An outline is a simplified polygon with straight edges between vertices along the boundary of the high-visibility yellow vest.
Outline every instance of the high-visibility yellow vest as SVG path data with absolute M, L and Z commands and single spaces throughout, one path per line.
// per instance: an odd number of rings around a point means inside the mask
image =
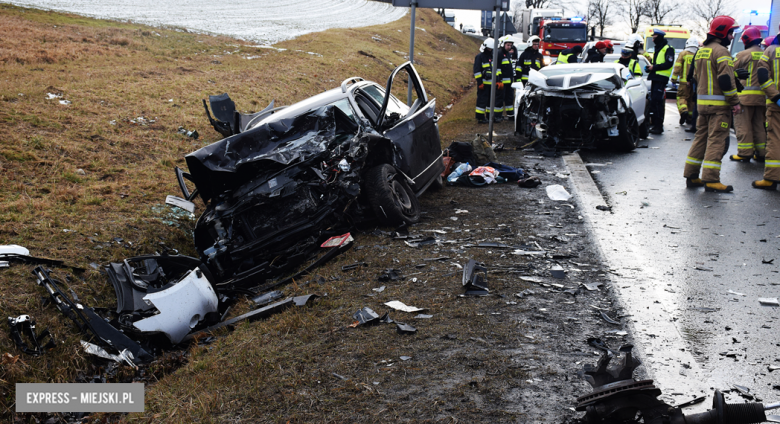
M 628 68 L 630 72 L 634 75 L 642 75 L 641 69 L 640 69 L 639 65 L 638 60 L 634 59 L 630 59 L 629 62 Z M 619 59 L 614 61 L 615 63 L 619 63 L 620 61 Z
M 568 54 L 564 54 L 560 53 L 558 57 L 558 61 L 555 63 L 569 63 L 569 61 L 570 57 L 573 55 L 572 53 Z
M 659 61 L 658 63 L 653 63 L 653 66 L 657 65 L 661 65 L 666 63 L 666 57 L 665 55 L 666 51 L 669 47 L 668 43 L 659 51 L 657 56 Z M 658 75 L 666 76 L 668 78 L 672 75 L 672 66 L 668 69 L 655 72 Z

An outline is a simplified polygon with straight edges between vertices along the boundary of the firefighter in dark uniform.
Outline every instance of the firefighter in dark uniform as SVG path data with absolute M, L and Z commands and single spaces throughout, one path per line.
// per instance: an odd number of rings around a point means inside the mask
M 540 38 L 536 36 L 532 36 L 527 40 L 528 46 L 519 57 L 515 70 L 516 76 L 516 81 L 520 81 L 524 84 L 527 84 L 529 74 L 531 69 L 539 70 L 544 66 L 543 59 L 543 55 L 539 52 L 540 42 Z
M 491 94 L 492 74 L 493 46 L 495 42 L 493 38 L 487 38 L 483 43 L 480 49 L 481 52 L 475 58 L 473 69 L 475 79 L 478 87 L 476 107 L 476 116 L 478 123 L 488 123 L 488 119 L 490 112 L 489 106 Z M 496 91 L 496 101 L 498 101 L 500 95 L 503 100 L 503 84 L 501 78 L 501 68 L 497 66 L 496 73 L 496 80 L 497 84 Z M 497 112 L 497 108 L 493 105 L 494 112 Z
M 499 57 L 501 68 L 501 80 L 504 86 L 503 93 L 503 109 L 506 113 L 506 119 L 510 120 L 514 118 L 514 90 L 511 86 L 514 81 L 514 71 L 512 61 L 512 51 L 517 51 L 514 48 L 514 42 L 509 34 L 500 38 L 499 42 L 502 47 L 499 53 Z
M 662 134 L 665 114 L 664 94 L 666 86 L 670 78 L 675 60 L 674 48 L 670 46 L 665 38 L 665 32 L 654 28 L 652 36 L 655 47 L 655 49 L 651 63 L 647 68 L 649 72 L 648 78 L 651 82 L 650 105 L 650 112 L 653 126 L 649 131 L 654 134 Z
M 732 112 L 736 114 L 741 112 L 733 67 L 734 61 L 727 47 L 734 36 L 733 32 L 738 26 L 733 18 L 726 16 L 717 16 L 712 22 L 704 45 L 696 53 L 693 65 L 693 74 L 697 91 L 697 107 L 698 111 L 697 130 L 685 162 L 684 175 L 687 187 L 704 187 L 707 192 L 731 192 L 734 188 L 720 183 L 720 172 L 722 160 L 726 153 Z

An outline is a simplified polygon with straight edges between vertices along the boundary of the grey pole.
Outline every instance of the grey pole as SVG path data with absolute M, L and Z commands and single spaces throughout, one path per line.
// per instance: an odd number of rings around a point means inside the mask
M 494 119 L 494 107 L 496 95 L 496 75 L 498 55 L 498 38 L 494 36 L 497 35 L 498 23 L 496 18 L 499 16 L 500 10 L 500 0 L 497 0 L 497 4 L 494 8 L 495 14 L 493 21 L 493 26 L 494 44 L 493 51 L 492 72 L 491 91 L 490 102 L 488 106 L 490 108 L 489 123 L 488 142 L 492 145 L 492 139 Z
M 414 51 L 415 29 L 415 22 L 416 12 L 417 0 L 411 0 L 411 19 L 410 42 L 410 48 L 409 59 L 412 64 L 414 63 Z M 412 102 L 412 80 L 410 75 L 408 78 L 408 90 L 407 103 L 411 108 Z

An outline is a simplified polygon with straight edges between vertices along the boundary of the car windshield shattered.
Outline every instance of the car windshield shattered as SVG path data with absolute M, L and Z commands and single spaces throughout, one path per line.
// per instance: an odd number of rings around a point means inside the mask
M 354 77 L 344 81 L 341 86 L 285 108 L 270 106 L 255 114 L 244 115 L 237 112 L 227 94 L 210 97 L 211 108 L 217 117 L 208 116 L 216 130 L 227 136 L 186 156 L 187 173 L 177 169 L 177 174 L 185 199 L 190 201 L 199 196 L 207 205 L 195 227 L 194 238 L 197 251 L 220 287 L 258 287 L 266 280 L 279 277 L 320 253 L 320 244 L 328 238 L 343 234 L 358 225 L 371 222 L 389 226 L 412 224 L 421 218 L 418 197 L 427 189 L 441 185 L 442 154 L 434 112 L 436 100 L 428 99 L 415 68 L 407 62 L 392 72 L 386 87 Z M 407 81 L 412 83 L 413 103 L 407 106 L 390 93 L 407 91 Z M 189 191 L 187 180 L 197 189 Z
M 645 121 L 645 113 L 647 90 L 641 79 L 635 78 L 624 66 L 617 64 L 563 64 L 545 67 L 540 71 L 530 71 L 528 85 L 517 91 L 515 106 L 516 112 L 515 131 L 539 148 L 545 150 L 573 150 L 583 148 L 590 149 L 608 147 L 626 151 L 635 149 L 639 139 L 647 137 L 647 125 Z

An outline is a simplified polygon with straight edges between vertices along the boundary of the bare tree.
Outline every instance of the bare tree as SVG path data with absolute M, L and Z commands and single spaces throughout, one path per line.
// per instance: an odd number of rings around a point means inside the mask
M 644 4 L 644 15 L 649 19 L 651 23 L 656 23 L 660 24 L 665 23 L 671 23 L 664 20 L 671 20 L 675 18 L 680 10 L 679 4 L 675 5 L 670 4 L 664 0 L 646 0 Z
M 612 25 L 613 21 L 613 17 L 610 13 L 610 6 L 612 6 L 612 11 L 614 14 L 615 8 L 614 3 L 611 5 L 609 0 L 590 0 L 588 4 L 587 21 L 591 27 L 597 28 L 599 33 L 599 37 L 604 37 L 604 30 L 606 26 Z
M 620 0 L 619 3 L 621 4 L 624 14 L 625 19 L 626 17 L 632 33 L 636 33 L 638 29 L 641 20 L 646 14 L 645 2 L 642 0 Z M 724 0 L 716 0 L 720 2 Z
M 697 20 L 699 27 L 706 33 L 709 29 L 709 25 L 715 17 L 722 15 L 731 15 L 734 11 L 734 5 L 733 0 L 707 0 L 705 1 L 694 1 L 691 3 L 690 10 Z

